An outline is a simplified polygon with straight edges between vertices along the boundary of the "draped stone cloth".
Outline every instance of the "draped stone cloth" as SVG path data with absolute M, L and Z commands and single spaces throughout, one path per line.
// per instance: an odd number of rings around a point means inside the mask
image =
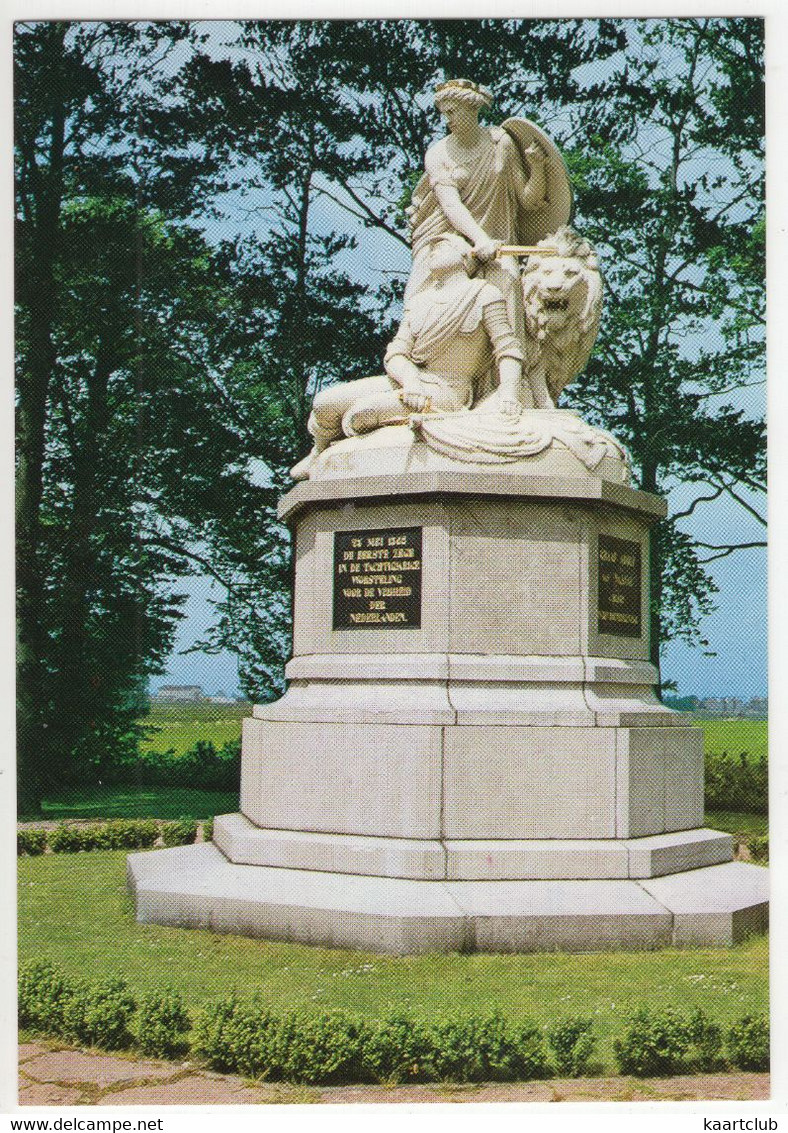
M 619 460 L 628 479 L 630 459 L 626 449 L 609 433 L 591 426 L 574 413 L 564 410 L 526 411 L 516 420 L 505 418 L 480 406 L 477 410 L 451 414 L 414 414 L 409 424 L 433 450 L 456 460 L 481 464 L 505 463 L 533 456 L 557 443 L 571 451 L 589 471 L 593 471 L 607 455 Z
M 463 165 L 452 158 L 450 136 L 430 146 L 425 159 L 426 175 L 413 194 L 412 231 L 413 266 L 406 290 L 404 303 L 407 307 L 415 294 L 422 288 L 428 275 L 427 250 L 430 241 L 436 237 L 454 231 L 438 202 L 434 192 L 435 185 L 447 185 L 456 188 L 464 205 L 490 238 L 511 244 L 521 242 L 525 235 L 519 220 L 520 211 L 516 186 L 527 183 L 528 175 L 515 143 L 506 131 L 497 126 L 485 132 L 482 144 L 470 155 L 465 155 Z M 513 260 L 508 272 L 517 274 L 517 263 Z
M 452 157 L 450 136 L 442 139 L 429 148 L 425 158 L 425 169 L 430 191 L 438 184 L 456 188 L 466 208 L 491 238 L 514 244 L 519 234 L 518 219 L 518 185 L 525 186 L 529 177 L 513 139 L 499 126 L 485 132 L 481 143 L 472 154 L 464 155 L 462 165 Z M 414 260 L 427 242 L 436 236 L 452 231 L 451 225 L 443 213 L 433 192 L 427 192 L 422 198 L 414 196 L 413 233 L 412 237 Z

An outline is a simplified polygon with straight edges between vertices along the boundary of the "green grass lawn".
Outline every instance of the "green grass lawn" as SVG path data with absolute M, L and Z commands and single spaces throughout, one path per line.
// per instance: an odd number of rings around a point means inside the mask
M 744 812 L 713 811 L 705 814 L 705 826 L 709 828 L 723 831 L 746 838 L 768 834 L 768 817 Z
M 714 719 L 695 721 L 704 730 L 704 746 L 707 753 L 720 753 L 726 750 L 729 755 L 738 755 L 742 752 L 747 752 L 755 758 L 767 753 L 768 722 L 764 720 L 754 720 L 715 718 Z
M 65 791 L 43 801 L 41 815 L 30 816 L 30 820 L 98 819 L 122 817 L 175 819 L 181 817 L 201 819 L 238 810 L 239 801 L 237 792 L 158 787 L 138 787 L 125 785 L 77 788 Z
M 210 998 L 236 990 L 246 995 L 258 991 L 278 1011 L 294 1005 L 318 1008 L 345 1008 L 378 1017 L 390 1004 L 405 1005 L 426 1018 L 453 1009 L 478 1012 L 495 1007 L 511 1018 L 532 1017 L 544 1025 L 569 1014 L 592 1015 L 601 1041 L 600 1055 L 608 1070 L 613 1070 L 611 1036 L 621 1031 L 622 1020 L 638 1006 L 700 1008 L 724 1024 L 748 1012 L 768 1009 L 768 956 L 766 939 L 756 938 L 734 948 L 566 955 L 551 953 L 534 955 L 436 954 L 414 957 L 396 957 L 268 942 L 202 931 L 137 924 L 125 886 L 125 852 L 90 852 L 19 860 L 19 941 L 21 960 L 50 958 L 73 976 L 123 974 L 136 994 L 168 986 L 178 990 L 192 1009 Z
M 147 730 L 147 734 L 141 745 L 143 751 L 164 751 L 172 749 L 180 755 L 199 741 L 211 741 L 218 748 L 229 742 L 239 741 L 241 733 L 241 721 L 251 714 L 251 705 L 247 703 L 213 704 L 209 702 L 178 703 L 158 703 L 153 701 L 149 715 L 139 720 L 139 724 Z

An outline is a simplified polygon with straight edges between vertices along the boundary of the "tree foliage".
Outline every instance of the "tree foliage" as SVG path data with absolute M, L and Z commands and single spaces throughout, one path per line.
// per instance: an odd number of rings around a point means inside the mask
M 762 523 L 751 497 L 764 489 L 764 453 L 761 423 L 735 404 L 730 395 L 763 380 L 763 104 L 760 20 L 639 21 L 630 37 L 636 42 L 608 82 L 600 106 L 579 107 L 575 116 L 579 144 L 567 150 L 578 195 L 579 226 L 599 249 L 606 276 L 606 310 L 598 345 L 575 402 L 614 430 L 630 446 L 639 485 L 650 492 L 665 492 L 678 482 L 698 488 L 686 512 L 668 519 L 656 533 L 652 549 L 652 659 L 658 663 L 660 643 L 678 637 L 697 641 L 700 618 L 711 609 L 716 585 L 702 563 L 710 560 L 679 523 L 698 506 L 726 494 Z M 734 543 L 707 549 L 728 554 Z M 748 100 L 741 108 L 734 87 Z
M 27 810 L 51 784 L 101 775 L 103 767 L 136 751 L 141 688 L 164 665 L 181 609 L 177 580 L 197 566 L 232 584 L 233 570 L 255 574 L 262 590 L 270 563 L 260 561 L 259 524 L 275 507 L 274 491 L 254 487 L 245 472 L 249 457 L 240 433 L 224 420 L 218 382 L 228 357 L 216 358 L 214 328 L 230 321 L 237 302 L 226 253 L 207 244 L 201 231 L 184 222 L 185 201 L 202 199 L 198 184 L 211 161 L 173 158 L 168 131 L 147 122 L 146 109 L 166 96 L 150 85 L 150 55 L 184 43 L 182 27 L 45 24 L 19 27 L 17 36 L 18 468 L 17 517 L 19 541 L 18 599 L 20 804 Z M 176 212 L 170 204 L 176 182 L 181 206 Z

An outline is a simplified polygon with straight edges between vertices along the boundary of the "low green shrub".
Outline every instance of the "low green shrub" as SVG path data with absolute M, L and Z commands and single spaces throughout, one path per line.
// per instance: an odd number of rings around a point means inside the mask
M 43 854 L 46 848 L 47 842 L 47 833 L 44 828 L 21 828 L 17 830 L 17 855 L 35 856 Z
M 429 1081 L 434 1077 L 432 1058 L 433 1045 L 427 1027 L 405 1010 L 393 1010 L 387 1014 L 371 1029 L 362 1053 L 362 1075 L 374 1081 L 389 1084 Z
M 60 969 L 49 961 L 44 960 L 25 964 L 20 967 L 18 978 L 18 1019 L 20 1027 L 55 1035 L 64 1034 L 65 1013 L 75 994 L 76 988 Z
M 363 1080 L 362 1052 L 368 1039 L 369 1027 L 362 1019 L 341 1011 L 334 1011 L 315 1015 L 301 1011 L 292 1011 L 272 1021 L 268 1026 L 269 1044 L 269 1074 L 271 1078 L 306 1084 L 324 1085 L 358 1082 Z
M 643 1077 L 671 1076 L 687 1069 L 685 1060 L 691 1045 L 686 1018 L 671 1008 L 653 1012 L 643 1006 L 634 1014 L 622 1038 L 614 1041 L 615 1056 L 622 1073 Z
M 173 847 L 193 843 L 196 838 L 198 823 L 194 820 L 186 817 L 182 817 L 178 820 L 164 823 L 162 827 L 162 836 L 163 844 L 167 847 Z
M 528 1080 L 551 1076 L 543 1032 L 533 1022 L 510 1023 L 499 1014 L 447 1016 L 428 1025 L 396 1008 L 374 1024 L 343 1011 L 315 1014 L 300 1010 L 277 1015 L 258 997 L 243 1001 L 233 996 L 204 1005 L 196 1015 L 191 1050 L 217 1071 L 239 1073 L 249 1077 L 317 1085 L 362 1082 L 450 1081 L 461 1082 Z M 22 1027 L 110 1050 L 121 1049 L 133 1043 L 132 1022 L 137 1005 L 123 978 L 92 984 L 72 982 L 49 960 L 25 964 L 19 971 L 19 1023 Z M 698 1009 L 688 1015 L 669 1009 L 654 1012 L 642 1006 L 630 1020 L 622 1037 L 613 1043 L 620 1072 L 640 1076 L 665 1076 L 694 1070 L 711 1071 L 723 1066 L 721 1028 Z M 177 992 L 169 990 L 147 995 L 140 1003 L 135 1042 L 144 1054 L 156 1057 L 179 1057 L 189 1049 L 190 1016 Z M 546 1033 L 559 1074 L 577 1077 L 586 1073 L 595 1042 L 590 1018 L 576 1017 L 557 1021 Z M 769 1067 L 769 1027 L 765 1015 L 748 1015 L 737 1021 L 726 1034 L 729 1063 L 742 1070 L 764 1071 Z
M 149 1056 L 159 1058 L 174 1058 L 182 1055 L 189 1049 L 185 1036 L 191 1028 L 191 1021 L 181 997 L 174 991 L 168 989 L 147 995 L 140 1004 L 137 1031 L 137 1038 L 140 1051 Z
M 248 1077 L 262 1079 L 283 1077 L 275 1050 L 274 1035 L 279 1024 L 279 1020 L 258 996 L 250 1002 L 238 1005 L 226 1028 L 226 1039 L 230 1053 L 228 1060 L 236 1072 Z
M 115 819 L 104 823 L 86 824 L 61 823 L 49 837 L 49 844 L 53 852 L 77 852 L 98 849 L 131 849 L 148 848 L 154 844 L 158 836 L 158 825 L 154 819 Z
M 64 1035 L 81 1043 L 109 1050 L 124 1049 L 132 1043 L 132 1037 L 129 1025 L 135 1010 L 136 1003 L 123 978 L 111 978 L 95 984 L 78 985 L 64 1012 Z
M 727 1051 L 731 1064 L 740 1069 L 750 1071 L 765 1071 L 769 1069 L 770 1058 L 769 1041 L 769 1024 L 766 1015 L 746 1015 L 732 1025 L 727 1034 Z
M 586 1073 L 591 1056 L 596 1045 L 596 1039 L 592 1033 L 593 1019 L 580 1016 L 561 1020 L 547 1030 L 547 1038 L 554 1055 L 556 1069 L 560 1075 L 568 1077 L 579 1077 Z
M 737 756 L 730 755 L 726 752 L 706 754 L 705 763 L 705 806 L 708 811 L 725 811 L 746 812 L 763 815 L 768 814 L 768 758 L 765 753 L 757 757 L 743 751 Z
M 430 1032 L 433 1048 L 431 1060 L 437 1079 L 460 1082 L 526 1080 L 549 1076 L 549 1065 L 542 1034 L 539 1028 L 529 1022 L 515 1026 L 509 1023 L 499 1013 L 495 1012 L 484 1016 L 461 1016 L 447 1017 L 432 1025 Z
M 717 1024 L 709 1020 L 702 1008 L 696 1008 L 689 1018 L 687 1025 L 687 1035 L 691 1045 L 690 1058 L 693 1068 L 706 1072 L 715 1071 L 724 1066 L 724 1060 L 722 1056 L 723 1044 L 722 1028 Z
M 748 838 L 746 843 L 751 859 L 756 862 L 769 861 L 769 839 L 768 835 L 760 835 Z
M 55 853 L 69 853 L 89 850 L 94 848 L 94 826 L 65 823 L 60 823 L 49 836 L 48 840 L 50 849 Z
M 360 1019 L 338 1011 L 316 1015 L 295 1011 L 276 1016 L 258 998 L 244 1004 L 233 997 L 205 1006 L 199 1014 L 195 1026 L 195 1050 L 213 1069 L 242 1074 L 249 1077 L 314 1084 L 335 1084 L 362 1080 L 362 1054 L 369 1032 L 368 1026 Z
M 516 1079 L 531 1080 L 547 1078 L 551 1076 L 551 1069 L 541 1029 L 531 1021 L 526 1021 L 513 1028 L 516 1051 Z
M 238 1029 L 238 1023 L 242 1016 L 249 1014 L 248 1006 L 241 1004 L 236 996 L 230 996 L 206 1004 L 198 1011 L 194 1025 L 193 1049 L 198 1056 L 206 1061 L 211 1068 L 220 1072 L 233 1072 L 238 1066 L 238 1052 L 236 1048 L 236 1036 Z M 249 1077 L 257 1077 L 261 1074 L 245 1070 Z
M 203 840 L 206 842 L 213 840 L 213 836 L 214 818 L 212 818 L 203 823 Z
M 114 819 L 95 827 L 94 842 L 95 848 L 106 849 L 129 849 L 150 848 L 155 842 L 159 834 L 157 822 L 151 819 Z

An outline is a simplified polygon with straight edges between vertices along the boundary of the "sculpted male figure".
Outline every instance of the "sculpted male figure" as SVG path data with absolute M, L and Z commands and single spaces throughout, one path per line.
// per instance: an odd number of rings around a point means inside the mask
M 477 265 L 467 241 L 455 234 L 442 234 L 431 242 L 429 252 L 429 277 L 426 285 L 413 299 L 385 356 L 386 375 L 367 378 L 334 386 L 317 394 L 307 426 L 315 441 L 312 452 L 290 471 L 295 480 L 307 478 L 313 461 L 332 441 L 369 432 L 384 425 L 405 424 L 410 414 L 434 411 L 455 412 L 472 408 L 486 388 L 488 374 L 493 366 L 497 369 L 498 388 L 486 398 L 505 418 L 519 418 L 522 404 L 521 381 L 523 350 L 513 331 L 501 290 L 484 280 L 470 278 Z

